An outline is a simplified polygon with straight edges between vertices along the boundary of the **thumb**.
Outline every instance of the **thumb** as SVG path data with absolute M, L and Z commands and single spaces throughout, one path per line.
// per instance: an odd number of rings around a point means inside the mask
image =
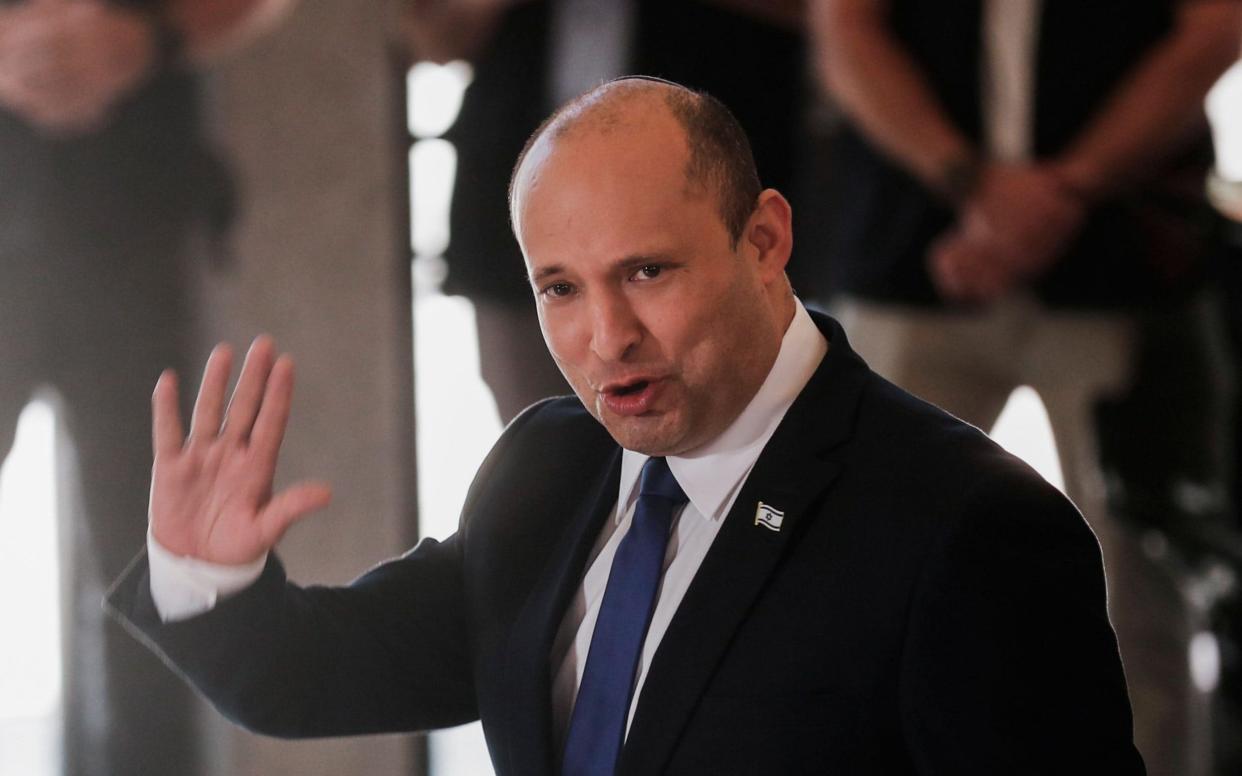
M 331 489 L 326 483 L 312 481 L 299 483 L 291 486 L 273 496 L 257 517 L 258 526 L 264 542 L 268 547 L 274 546 L 293 523 L 330 504 L 332 494 Z

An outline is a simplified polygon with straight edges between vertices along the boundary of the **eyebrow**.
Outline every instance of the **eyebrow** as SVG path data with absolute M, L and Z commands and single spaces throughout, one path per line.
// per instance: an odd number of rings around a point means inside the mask
M 563 265 L 557 264 L 540 269 L 530 276 L 530 280 L 533 284 L 537 284 L 548 277 L 564 273 L 565 269 Z
M 671 256 L 665 253 L 654 252 L 656 253 L 642 253 L 629 255 L 615 261 L 610 265 L 614 269 L 624 269 L 640 267 L 644 265 L 671 261 Z M 531 284 L 536 284 L 549 277 L 566 273 L 567 269 L 564 264 L 553 264 L 536 271 L 530 278 Z

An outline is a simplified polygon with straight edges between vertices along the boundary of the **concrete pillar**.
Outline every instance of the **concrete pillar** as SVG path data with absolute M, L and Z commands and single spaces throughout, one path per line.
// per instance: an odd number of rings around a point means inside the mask
M 409 266 L 405 222 L 406 154 L 401 135 L 402 96 L 391 49 L 397 6 L 373 0 L 337 0 L 331 3 L 302 3 L 281 30 L 214 73 L 208 84 L 207 103 L 213 137 L 232 165 L 240 196 L 238 219 L 229 240 L 230 264 L 204 273 L 203 298 L 208 339 L 224 339 L 243 349 L 257 332 L 270 332 L 297 363 L 297 387 L 277 485 L 308 477 L 328 479 L 336 490 L 332 507 L 293 528 L 278 549 L 298 582 L 342 583 L 411 545 L 415 531 Z M 209 773 L 307 776 L 349 773 L 414 774 L 420 743 L 408 736 L 302 742 L 279 741 L 247 734 L 208 711 L 203 715 L 209 741 Z

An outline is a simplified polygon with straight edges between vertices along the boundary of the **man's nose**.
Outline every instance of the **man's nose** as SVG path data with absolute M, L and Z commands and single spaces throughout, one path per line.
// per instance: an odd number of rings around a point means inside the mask
M 621 361 L 642 339 L 642 324 L 626 299 L 620 295 L 608 295 L 607 297 L 594 300 L 591 317 L 592 325 L 591 349 L 598 358 L 606 362 Z

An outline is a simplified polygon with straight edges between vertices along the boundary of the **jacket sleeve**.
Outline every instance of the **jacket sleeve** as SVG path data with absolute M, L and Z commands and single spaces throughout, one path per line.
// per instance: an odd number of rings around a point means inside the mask
M 314 737 L 418 730 L 460 724 L 478 718 L 474 670 L 474 630 L 462 562 L 472 522 L 463 517 L 462 528 L 442 543 L 427 538 L 406 554 L 376 567 L 345 587 L 299 586 L 288 581 L 279 559 L 273 553 L 256 583 L 199 616 L 163 624 L 152 601 L 145 553 L 139 555 L 106 596 L 105 608 L 230 719 L 255 732 L 284 737 Z M 463 514 L 471 513 L 479 491 L 494 478 L 495 461 L 511 456 L 513 441 L 542 405 L 536 405 L 510 424 L 478 473 Z
M 284 737 L 307 737 L 403 731 L 459 724 L 476 717 L 461 581 L 457 536 L 440 543 L 427 539 L 401 558 L 383 563 L 346 587 L 298 586 L 287 581 L 281 561 L 271 556 L 259 580 L 247 590 L 224 600 L 208 613 L 179 622 L 161 623 L 151 598 L 145 553 L 139 556 L 109 594 L 104 606 L 231 720 L 255 732 Z

